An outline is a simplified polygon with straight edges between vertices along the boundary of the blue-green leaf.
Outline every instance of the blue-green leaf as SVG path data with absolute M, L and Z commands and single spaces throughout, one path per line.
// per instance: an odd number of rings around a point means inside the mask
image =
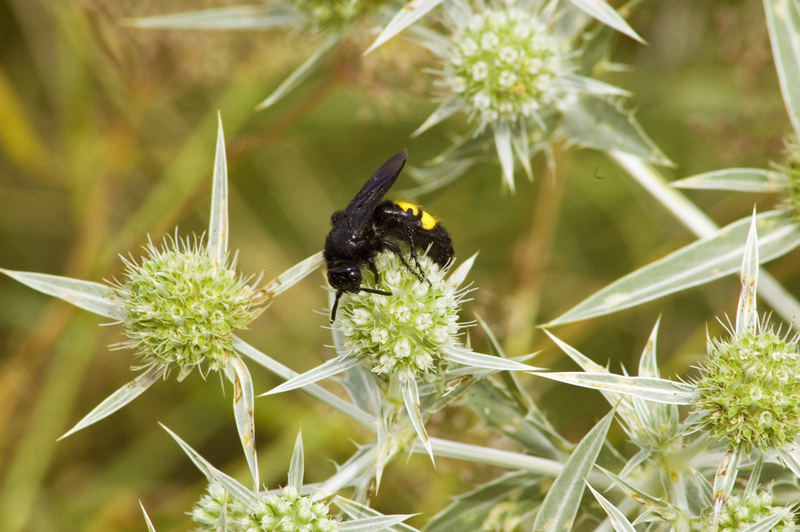
M 48 274 L 0 269 L 0 272 L 38 291 L 58 298 L 78 307 L 103 316 L 116 319 L 123 319 L 126 315 L 124 302 L 111 287 L 98 283 Z
M 735 221 L 711 236 L 688 245 L 615 281 L 547 324 L 551 326 L 582 320 L 615 312 L 695 286 L 704 284 L 739 270 L 750 224 L 750 217 Z M 789 214 L 781 211 L 771 211 L 757 215 L 757 229 L 759 236 L 759 255 L 762 263 L 781 256 L 800 245 L 800 227 Z
M 153 29 L 204 30 L 240 30 L 263 29 L 282 27 L 292 27 L 298 20 L 298 15 L 296 11 L 285 6 L 251 5 L 244 5 L 174 13 L 170 14 L 138 18 L 126 21 L 131 25 L 141 28 Z
M 615 9 L 604 0 L 570 0 L 574 5 L 592 17 L 620 32 L 625 34 L 641 43 L 645 42 Z
M 510 473 L 484 484 L 469 492 L 456 497 L 452 503 L 432 519 L 425 528 L 425 532 L 438 532 L 488 530 L 515 530 L 518 524 L 533 513 L 539 505 L 544 494 L 541 484 L 543 477 L 533 473 L 521 471 Z
M 671 183 L 674 187 L 686 189 L 706 189 L 764 193 L 782 192 L 788 190 L 788 178 L 786 174 L 779 172 L 755 168 L 731 168 L 718 170 L 687 177 Z
M 571 530 L 584 492 L 585 482 L 603 446 L 609 428 L 615 414 L 613 410 L 598 422 L 576 447 L 566 463 L 563 470 L 556 478 L 538 512 L 533 527 L 534 532 L 558 532 Z
M 800 42 L 797 37 L 800 33 L 800 8 L 795 0 L 764 0 L 765 13 L 776 69 L 788 115 L 796 135 L 800 135 Z
M 650 162 L 661 165 L 671 165 L 672 163 L 646 134 L 631 112 L 625 111 L 621 106 L 599 98 L 586 97 L 564 110 L 562 128 L 564 135 L 571 141 L 579 145 L 603 151 L 617 150 L 634 155 Z

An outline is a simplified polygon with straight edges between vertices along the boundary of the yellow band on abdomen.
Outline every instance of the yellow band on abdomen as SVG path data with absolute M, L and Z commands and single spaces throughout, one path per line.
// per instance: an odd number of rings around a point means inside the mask
M 417 205 L 403 201 L 397 201 L 396 204 L 405 211 L 410 210 L 414 216 L 420 216 L 420 219 L 423 229 L 428 230 L 433 229 L 437 223 L 436 219 L 426 211 Z

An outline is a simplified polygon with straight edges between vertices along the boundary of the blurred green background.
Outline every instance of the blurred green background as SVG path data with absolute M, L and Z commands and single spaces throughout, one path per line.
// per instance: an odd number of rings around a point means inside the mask
M 278 32 L 155 32 L 125 27 L 124 18 L 221 5 L 226 1 L 4 0 L 0 4 L 0 266 L 100 281 L 120 275 L 119 253 L 137 255 L 148 234 L 156 241 L 179 225 L 181 235 L 206 230 L 217 111 L 222 114 L 228 144 L 232 247 L 239 250 L 239 270 L 271 277 L 321 248 L 332 211 L 345 205 L 362 183 L 391 153 L 408 146 L 411 164 L 418 165 L 445 148 L 459 124 L 450 122 L 412 140 L 408 136 L 432 110 L 428 55 L 400 38 L 362 59 L 368 35 L 339 50 L 314 77 L 270 110 L 252 110 L 311 50 L 312 42 L 301 35 Z M 216 378 L 159 382 L 121 412 L 59 443 L 54 440 L 112 391 L 131 379 L 132 353 L 107 349 L 121 337 L 117 326 L 101 327 L 105 320 L 2 278 L 0 288 L 0 516 L 4 531 L 145 530 L 137 501 L 142 499 L 159 531 L 192 529 L 187 513 L 204 490 L 205 480 L 156 422 L 167 424 L 219 468 L 244 480 L 248 475 L 232 420 L 230 388 L 223 391 Z M 574 370 L 534 326 L 551 319 L 612 280 L 692 240 L 691 236 L 600 153 L 557 145 L 555 173 L 549 174 L 539 159 L 536 182 L 518 181 L 517 195 L 502 193 L 497 165 L 478 166 L 449 187 L 418 199 L 447 224 L 460 259 L 481 251 L 471 277 L 478 289 L 465 311 L 486 318 L 512 356 L 542 349 L 536 365 Z M 645 47 L 616 35 L 613 59 L 632 67 L 605 79 L 633 92 L 640 122 L 676 165 L 670 178 L 732 166 L 760 166 L 779 159 L 788 125 L 774 71 L 760 2 L 734 1 L 654 0 L 643 3 L 630 21 L 649 44 Z M 665 375 L 686 375 L 704 348 L 706 324 L 713 334 L 721 329 L 713 317 L 733 311 L 739 285 L 733 277 L 634 310 L 557 329 L 559 336 L 599 362 L 632 367 L 658 315 L 662 315 L 659 351 Z M 296 392 L 256 400 L 256 426 L 262 480 L 271 487 L 284 483 L 294 436 L 302 427 L 306 448 L 306 481 L 321 481 L 371 434 L 302 393 Z M 296 370 L 307 370 L 330 356 L 322 273 L 314 274 L 274 302 L 243 337 Z M 420 526 L 455 495 L 502 471 L 440 458 L 434 471 L 424 456 L 391 463 L 374 505 L 386 513 L 424 513 L 410 522 Z M 562 433 L 575 442 L 608 407 L 593 393 L 526 377 L 523 381 Z M 511 443 L 481 427 L 475 414 L 453 405 L 428 423 L 433 435 L 513 449 Z M 748 214 L 755 200 L 764 211 L 776 199 L 700 191 L 691 196 L 722 224 Z M 795 293 L 800 285 L 797 252 L 771 264 L 769 270 Z M 259 394 L 279 380 L 251 365 Z M 484 339 L 475 331 L 472 345 L 485 351 Z M 414 182 L 402 176 L 395 189 L 411 188 Z

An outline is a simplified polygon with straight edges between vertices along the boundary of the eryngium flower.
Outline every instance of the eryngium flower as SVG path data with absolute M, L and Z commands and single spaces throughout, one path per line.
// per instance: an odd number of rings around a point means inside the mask
M 450 50 L 444 61 L 444 85 L 457 96 L 471 115 L 480 122 L 481 128 L 501 121 L 512 122 L 533 118 L 538 120 L 537 109 L 555 104 L 563 91 L 559 85 L 559 77 L 563 69 L 557 42 L 546 25 L 536 15 L 514 7 L 508 6 L 471 13 L 454 31 Z
M 233 353 L 232 335 L 235 330 L 244 328 L 263 311 L 264 307 L 254 303 L 254 287 L 235 271 L 233 261 L 218 262 L 209 255 L 200 240 L 180 240 L 176 238 L 166 238 L 161 250 L 151 243 L 145 247 L 146 255 L 139 263 L 126 259 L 124 279 L 117 288 L 123 295 L 127 317 L 122 321 L 128 340 L 118 346 L 134 348 L 146 366 L 155 365 L 162 367 L 165 375 L 173 369 L 178 369 L 178 380 L 182 379 L 197 367 L 204 376 L 211 370 L 219 370 Z
M 763 326 L 757 333 L 748 333 L 725 340 L 710 341 L 708 357 L 699 366 L 701 375 L 695 385 L 699 395 L 694 408 L 701 413 L 706 428 L 715 436 L 728 442 L 731 448 L 741 446 L 745 454 L 754 448 L 779 450 L 796 439 L 800 432 L 800 356 L 797 337 L 787 338 Z
M 288 487 L 282 489 L 279 493 L 259 492 L 254 502 L 240 500 L 229 493 L 217 482 L 211 482 L 208 487 L 208 493 L 199 500 L 192 512 L 192 519 L 200 525 L 199 531 L 217 532 L 224 523 L 224 529 L 230 532 L 333 532 L 338 530 L 337 520 L 328 517 L 329 506 L 322 502 L 313 502 L 307 497 L 299 495 L 295 489 Z
M 459 324 L 458 313 L 463 300 L 463 292 L 446 282 L 447 268 L 441 268 L 425 255 L 417 256 L 426 280 L 421 280 L 412 273 L 394 253 L 386 251 L 376 255 L 375 263 L 381 280 L 377 284 L 373 275 L 365 271 L 363 287 L 391 291 L 391 296 L 363 292 L 343 295 L 339 327 L 343 334 L 345 348 L 368 363 L 375 375 L 387 377 L 397 376 L 402 380 L 416 380 L 430 373 L 441 373 L 445 365 L 444 351 L 458 344 Z M 415 264 L 408 254 L 405 259 L 408 264 Z
M 773 495 L 766 491 L 740 496 L 730 496 L 721 510 L 718 526 L 718 532 L 735 532 L 743 530 L 765 518 L 776 513 L 785 511 L 785 507 L 773 506 Z M 798 529 L 793 520 L 790 513 L 768 530 L 775 532 L 792 532 Z

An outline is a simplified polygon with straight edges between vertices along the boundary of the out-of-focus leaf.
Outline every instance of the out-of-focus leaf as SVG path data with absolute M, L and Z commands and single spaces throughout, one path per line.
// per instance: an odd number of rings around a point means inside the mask
M 557 476 L 536 516 L 533 527 L 534 532 L 551 532 L 572 530 L 572 526 L 582 498 L 587 478 L 603 446 L 607 433 L 615 414 L 612 410 L 594 426 L 576 447 L 567 461 L 561 473 Z
M 646 43 L 615 9 L 604 0 L 570 0 L 571 3 L 592 17 L 603 23 L 642 43 Z
M 695 398 L 696 393 L 691 385 L 658 378 L 621 376 L 608 373 L 569 372 L 536 372 L 538 376 L 570 384 L 593 389 L 609 391 L 615 393 L 625 394 L 647 400 L 670 404 L 686 405 L 691 403 Z
M 774 60 L 788 116 L 793 126 L 796 135 L 800 135 L 800 43 L 797 38 L 800 33 L 800 8 L 795 0 L 764 0 L 764 7 Z
M 565 136 L 571 141 L 579 145 L 603 151 L 619 150 L 659 165 L 672 165 L 670 161 L 643 130 L 631 112 L 625 111 L 620 106 L 598 98 L 587 97 L 581 99 L 563 111 L 562 129 Z
M 547 324 L 553 326 L 607 314 L 638 305 L 688 288 L 706 283 L 737 271 L 740 266 L 750 222 L 749 217 L 734 222 L 720 229 L 716 234 L 688 245 L 615 281 Z M 800 245 L 800 227 L 789 214 L 781 211 L 771 211 L 757 215 L 757 229 L 759 236 L 759 255 L 762 263 L 783 255 Z
M 333 49 L 341 40 L 344 35 L 340 32 L 328 34 L 317 46 L 313 53 L 284 80 L 271 94 L 256 106 L 256 110 L 261 110 L 271 106 L 290 92 L 309 76 L 311 75 Z
M 264 29 L 293 26 L 298 20 L 298 15 L 295 10 L 281 5 L 247 5 L 208 9 L 175 13 L 155 16 L 137 18 L 126 21 L 131 25 L 141 28 L 152 29 L 238 30 Z
M 434 517 L 425 528 L 426 532 L 440 532 L 482 530 L 514 530 L 517 525 L 532 514 L 539 505 L 545 493 L 541 483 L 541 476 L 527 472 L 513 472 L 485 484 L 469 492 L 455 498 L 454 502 Z
M 48 160 L 48 153 L 42 144 L 20 99 L 15 92 L 14 88 L 7 77 L 3 68 L 0 68 L 0 114 L 3 118 L 3 125 L 0 129 L 0 149 L 7 153 L 10 159 L 22 167 L 26 167 L 36 171 L 44 170 Z
M 562 86 L 572 91 L 584 94 L 599 96 L 618 96 L 627 97 L 631 95 L 630 92 L 620 88 L 598 80 L 588 77 L 573 74 L 564 77 L 562 80 Z
M 440 105 L 411 135 L 411 137 L 415 137 L 419 135 L 448 118 L 457 112 L 462 108 L 462 104 L 457 100 L 448 100 Z
M 366 51 L 365 55 L 392 38 L 438 5 L 443 0 L 412 0 L 399 11 L 396 14 Z
M 671 183 L 673 187 L 688 189 L 706 189 L 769 193 L 785 191 L 788 187 L 788 175 L 779 172 L 755 168 L 730 168 L 690 176 Z

